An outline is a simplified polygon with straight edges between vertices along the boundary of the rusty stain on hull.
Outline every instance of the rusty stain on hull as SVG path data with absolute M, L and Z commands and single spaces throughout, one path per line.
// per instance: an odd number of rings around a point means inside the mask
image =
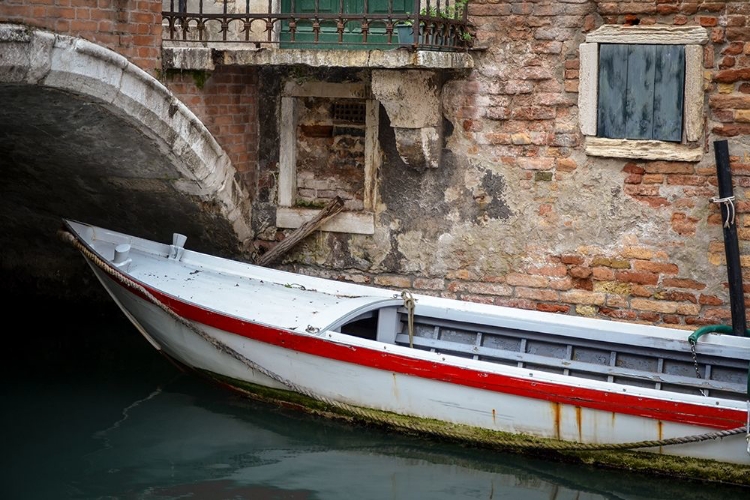
M 657 440 L 662 440 L 663 438 L 663 421 L 659 420 L 657 424 L 658 435 Z M 663 447 L 659 446 L 660 453 L 663 452 Z
M 561 434 L 560 430 L 561 426 L 561 404 L 554 402 L 552 404 L 553 415 L 554 421 L 554 431 L 556 439 L 561 439 Z
M 582 424 L 582 408 L 576 405 L 575 410 L 576 422 L 578 433 L 578 440 L 579 442 L 583 442 Z

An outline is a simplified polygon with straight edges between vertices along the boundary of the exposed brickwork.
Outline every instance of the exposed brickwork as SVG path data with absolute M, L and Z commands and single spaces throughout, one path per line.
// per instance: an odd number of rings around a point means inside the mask
M 299 106 L 297 146 L 297 191 L 295 200 L 300 206 L 317 207 L 324 206 L 337 196 L 344 200 L 344 210 L 362 210 L 364 206 L 363 198 L 365 178 L 364 170 L 365 130 L 365 101 L 322 98 L 308 98 Z M 352 116 L 336 116 L 336 108 L 352 111 Z
M 254 68 L 220 67 L 211 74 L 200 72 L 170 72 L 166 78 L 166 82 L 171 91 L 187 105 L 204 124 L 229 156 L 241 180 L 252 194 L 256 189 L 257 142 L 258 130 L 257 105 L 257 74 Z
M 161 69 L 161 45 L 162 29 L 161 20 L 162 2 L 158 0 L 4 0 L 0 5 L 0 22 L 9 22 L 23 24 L 89 40 L 119 53 L 146 71 L 155 76 Z

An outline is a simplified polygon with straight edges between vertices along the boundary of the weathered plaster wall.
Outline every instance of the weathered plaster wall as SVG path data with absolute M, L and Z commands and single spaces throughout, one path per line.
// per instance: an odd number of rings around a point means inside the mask
M 321 233 L 309 239 L 287 259 L 286 266 L 308 273 L 470 300 L 538 310 L 688 327 L 731 321 L 719 208 L 709 200 L 717 194 L 713 140 L 729 139 L 738 211 L 741 252 L 747 268 L 750 235 L 745 192 L 750 178 L 750 2 L 712 2 L 652 1 L 622 2 L 554 0 L 496 2 L 471 0 L 468 9 L 477 29 L 477 45 L 487 50 L 474 52 L 475 69 L 468 78 L 448 80 L 442 91 L 445 144 L 440 167 L 417 172 L 399 161 L 388 116 L 382 112 L 380 141 L 385 160 L 380 171 L 375 235 L 370 236 Z M 603 24 L 641 24 L 707 27 L 710 41 L 704 48 L 706 133 L 702 159 L 697 162 L 647 161 L 586 156 L 578 122 L 579 46 L 587 34 Z

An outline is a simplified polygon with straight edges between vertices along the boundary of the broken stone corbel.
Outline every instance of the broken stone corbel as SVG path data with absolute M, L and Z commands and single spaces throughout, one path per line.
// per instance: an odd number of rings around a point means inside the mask
M 441 88 L 438 77 L 433 71 L 409 70 L 404 71 L 390 70 L 375 70 L 372 75 L 372 93 L 380 101 L 387 113 L 395 134 L 396 148 L 403 161 L 409 166 L 418 170 L 438 167 L 441 159 L 443 134 L 442 125 Z

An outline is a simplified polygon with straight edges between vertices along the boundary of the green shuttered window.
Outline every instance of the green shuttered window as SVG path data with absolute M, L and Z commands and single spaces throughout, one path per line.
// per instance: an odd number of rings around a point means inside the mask
M 685 72 L 685 47 L 680 45 L 611 44 L 601 44 L 599 48 L 597 137 L 624 139 L 641 139 L 680 142 L 682 137 Z

